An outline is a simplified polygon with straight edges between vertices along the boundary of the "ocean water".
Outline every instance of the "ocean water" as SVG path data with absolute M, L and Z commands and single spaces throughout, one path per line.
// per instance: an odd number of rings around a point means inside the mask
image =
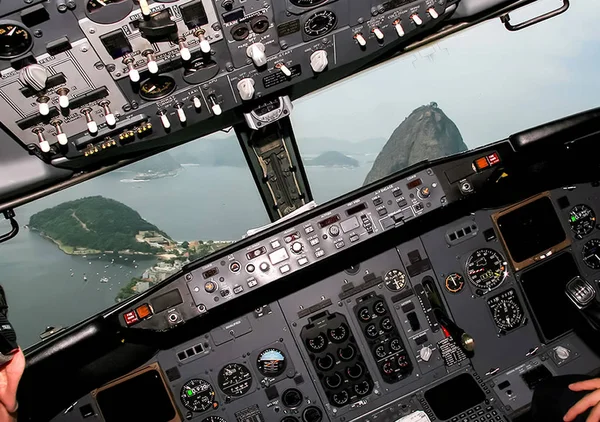
M 9 303 L 9 317 L 16 329 L 21 347 L 26 347 L 39 341 L 39 335 L 49 325 L 66 327 L 93 315 L 113 305 L 115 296 L 123 285 L 155 263 L 154 259 L 132 262 L 132 258 L 116 259 L 113 265 L 107 257 L 83 257 L 66 255 L 51 242 L 23 227 L 34 213 L 63 202 L 89 196 L 100 195 L 120 201 L 139 212 L 141 216 L 161 229 L 177 240 L 236 240 L 241 238 L 247 229 L 264 225 L 269 221 L 248 169 L 244 168 L 185 166 L 176 177 L 168 177 L 144 182 L 128 183 L 120 180 L 131 179 L 131 173 L 113 172 L 19 208 L 15 211 L 22 230 L 15 239 L 0 245 L 0 282 L 5 288 Z M 370 164 L 366 163 L 355 169 L 311 167 L 306 168 L 314 197 L 318 203 L 323 203 L 360 186 L 370 168 Z M 8 223 L 1 222 L 0 231 L 8 231 Z M 109 283 L 100 283 L 100 277 L 110 277 Z

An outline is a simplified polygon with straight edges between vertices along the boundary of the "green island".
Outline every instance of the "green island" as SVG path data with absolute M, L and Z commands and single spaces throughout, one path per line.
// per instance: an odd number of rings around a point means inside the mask
M 327 151 L 314 158 L 310 160 L 306 160 L 306 165 L 309 166 L 338 167 L 358 167 L 359 163 L 357 160 L 337 151 Z
M 93 196 L 70 201 L 36 213 L 30 218 L 29 228 L 54 243 L 66 254 L 86 256 L 91 255 L 129 255 L 155 257 L 159 260 L 157 264 L 147 269 L 138 277 L 134 277 L 120 290 L 115 299 L 118 302 L 143 291 L 164 280 L 190 262 L 209 255 L 233 242 L 227 241 L 200 240 L 177 242 L 157 227 L 142 218 L 139 213 L 118 201 L 100 196 Z

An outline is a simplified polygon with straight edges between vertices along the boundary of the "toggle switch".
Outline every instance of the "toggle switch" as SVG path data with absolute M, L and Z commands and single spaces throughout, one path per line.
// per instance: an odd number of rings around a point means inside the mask
M 192 100 L 195 108 L 198 112 L 201 109 L 202 105 L 201 100 L 199 97 L 195 96 Z
M 104 114 L 105 118 L 107 124 L 112 127 L 116 124 L 116 119 L 109 106 L 110 102 L 111 101 L 105 100 L 99 103 L 99 104 L 103 109 Z
M 399 37 L 403 37 L 405 34 L 405 32 L 400 22 L 400 20 L 396 20 L 394 23 L 394 27 Z
M 185 111 L 183 107 L 183 103 L 179 103 L 175 106 L 179 120 L 181 123 L 185 123 L 187 121 L 187 117 Z
M 39 147 L 42 151 L 42 152 L 46 153 L 50 151 L 50 146 L 43 133 L 45 128 L 41 127 L 33 127 L 32 132 L 37 135 Z
M 85 117 L 87 124 L 88 130 L 91 135 L 95 135 L 98 131 L 98 128 L 96 123 L 91 115 L 92 109 L 88 107 L 86 108 L 80 110 L 80 111 Z
M 191 53 L 187 45 L 186 40 L 184 37 L 179 37 L 177 41 L 178 41 L 178 45 L 180 53 L 181 58 L 185 61 L 189 61 L 191 58 Z
M 50 99 L 49 97 L 44 95 L 44 96 L 39 97 L 37 98 L 38 106 L 39 113 L 44 116 L 48 115 L 49 113 L 49 103 Z
M 168 116 L 164 110 L 159 110 L 156 114 L 160 116 L 161 123 L 165 130 L 169 130 L 171 126 L 170 120 L 169 120 Z
M 56 131 L 56 136 L 59 144 L 61 145 L 65 145 L 68 143 L 68 139 L 62 128 L 62 121 L 58 119 L 54 119 L 49 123 L 54 126 Z
M 208 96 L 208 100 L 214 115 L 218 116 L 222 114 L 222 110 L 220 104 L 219 104 L 215 95 L 212 94 Z
M 147 62 L 148 69 L 151 74 L 157 74 L 159 71 L 158 64 L 156 60 L 155 51 L 151 49 L 148 49 L 143 51 L 142 55 L 146 58 Z
M 59 95 L 59 104 L 61 108 L 66 109 L 68 108 L 70 103 L 68 95 L 69 91 L 70 92 L 68 88 L 64 87 L 60 88 L 55 92 Z
M 238 82 L 237 86 L 241 99 L 245 101 L 251 100 L 254 96 L 255 92 L 255 81 L 251 78 L 245 78 Z
M 201 51 L 205 54 L 209 54 L 211 50 L 210 42 L 206 39 L 205 34 L 206 33 L 204 29 L 197 29 L 194 33 L 195 36 L 199 39 L 200 43 L 200 47 Z
M 358 43 L 361 47 L 366 47 L 367 43 L 367 42 L 362 34 L 363 33 L 358 33 L 354 35 L 354 38 Z
M 247 56 L 251 58 L 256 66 L 260 68 L 261 67 L 267 64 L 267 58 L 265 52 L 265 48 L 264 44 L 260 43 L 254 43 L 249 46 L 246 51 Z
M 134 62 L 134 58 L 130 55 L 126 55 L 124 59 L 123 58 L 123 63 L 127 66 L 128 70 L 128 74 L 131 81 L 135 83 L 139 82 L 140 78 L 140 77 L 139 73 L 137 69 L 135 69 Z
M 422 25 L 423 23 L 422 19 L 420 18 L 418 14 L 414 13 L 416 14 L 411 15 L 411 20 L 418 26 Z
M 146 17 L 150 16 L 151 12 L 150 7 L 147 1 L 148 0 L 138 0 L 139 5 L 142 13 L 144 17 Z
M 310 59 L 310 63 L 312 70 L 316 73 L 321 73 L 327 68 L 328 64 L 328 55 L 327 51 L 323 50 L 318 50 L 311 54 Z
M 435 8 L 432 7 L 427 10 L 432 19 L 436 19 L 440 16 L 439 15 L 435 9 Z
M 372 31 L 378 40 L 380 41 L 384 40 L 384 35 L 382 31 L 378 28 L 374 28 Z
M 292 72 L 290 70 L 286 65 L 282 63 L 278 63 L 275 67 L 281 71 L 285 76 L 289 78 L 292 76 Z

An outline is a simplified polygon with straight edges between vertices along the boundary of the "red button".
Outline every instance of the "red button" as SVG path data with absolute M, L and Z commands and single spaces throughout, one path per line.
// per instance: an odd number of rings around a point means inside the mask
M 500 163 L 500 158 L 498 154 L 497 153 L 493 153 L 489 155 L 488 154 L 487 158 L 490 164 L 490 165 L 494 165 Z
M 124 314 L 124 319 L 127 326 L 137 323 L 139 321 L 135 311 L 131 311 Z

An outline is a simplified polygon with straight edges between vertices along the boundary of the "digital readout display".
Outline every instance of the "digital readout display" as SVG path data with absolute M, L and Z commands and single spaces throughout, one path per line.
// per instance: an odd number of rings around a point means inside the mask
M 407 186 L 408 189 L 412 189 L 417 187 L 421 185 L 422 184 L 422 180 L 419 178 L 416 179 L 408 183 Z
M 357 205 L 347 210 L 346 209 L 346 214 L 349 216 L 353 215 L 367 208 L 367 204 L 365 203 L 361 203 Z
M 329 217 L 328 218 L 321 221 L 318 224 L 320 228 L 324 228 L 330 225 L 339 221 L 340 219 L 340 217 L 337 213 L 336 215 Z

